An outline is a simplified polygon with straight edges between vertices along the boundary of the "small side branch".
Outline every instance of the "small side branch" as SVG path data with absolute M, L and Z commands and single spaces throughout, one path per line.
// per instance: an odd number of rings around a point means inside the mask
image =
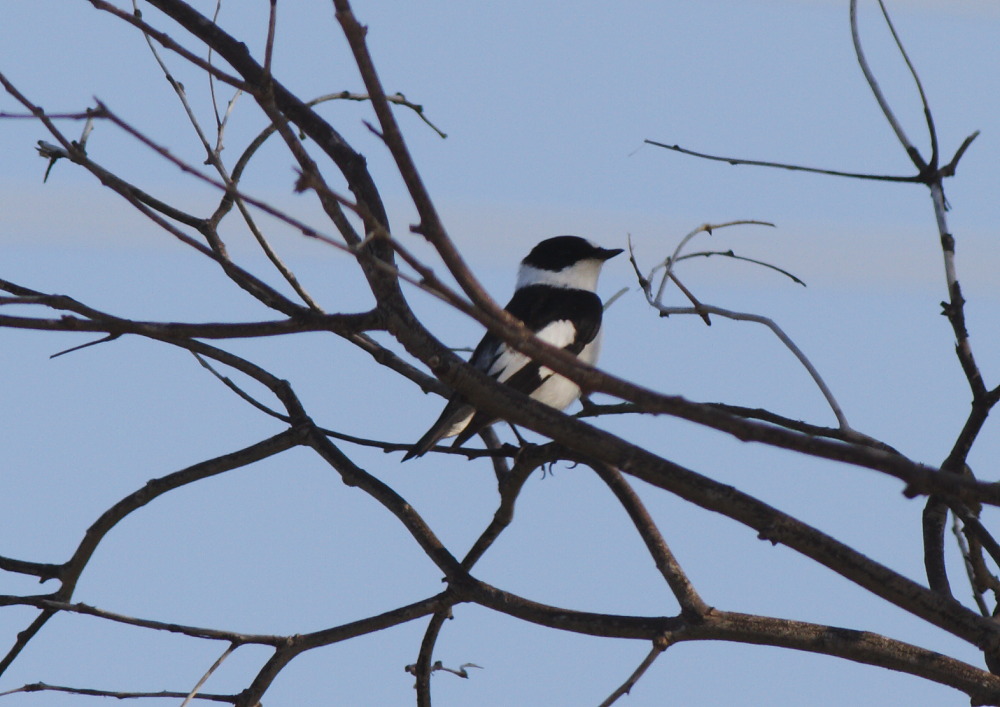
M 834 170 L 822 168 L 816 168 L 792 164 L 713 155 L 687 149 L 675 144 L 672 145 L 652 140 L 646 139 L 644 143 L 685 154 L 712 161 L 719 161 L 728 163 L 732 165 L 748 165 L 774 168 L 833 176 L 837 176 L 858 179 L 891 182 L 919 182 L 923 179 L 920 175 L 906 176 L 882 175 Z
M 607 699 L 600 703 L 599 707 L 609 707 L 621 697 L 629 694 L 631 690 L 655 661 L 672 643 L 667 633 L 663 638 L 655 640 L 650 651 L 644 659 L 636 669 L 623 684 L 616 689 Z
M 901 144 L 920 173 L 917 179 L 912 181 L 924 181 L 924 173 L 928 166 L 927 162 L 923 159 L 906 134 L 891 108 L 869 66 L 860 41 L 857 18 L 857 0 L 850 0 L 850 23 L 852 39 L 858 63 L 871 90 L 884 116 Z
M 464 570 L 469 571 L 513 520 L 515 502 L 524 484 L 531 473 L 541 465 L 557 460 L 559 447 L 553 444 L 536 447 L 527 447 L 518 457 L 511 471 L 499 477 L 500 503 L 492 521 L 475 542 L 461 562 Z M 432 663 L 434 648 L 446 620 L 452 618 L 452 602 L 432 617 L 424 633 L 416 663 L 408 669 L 416 677 L 417 707 L 431 707 L 430 678 L 435 669 Z
M 710 233 L 714 230 L 725 226 L 746 224 L 773 225 L 760 221 L 736 221 L 717 225 L 705 224 L 688 233 L 680 242 L 671 256 L 644 276 L 639 268 L 631 242 L 629 241 L 630 260 L 640 286 L 648 303 L 664 317 L 673 314 L 695 314 L 707 319 L 707 315 L 712 314 L 738 321 L 751 321 L 767 326 L 801 363 L 817 385 L 835 415 L 841 430 L 853 432 L 840 405 L 816 368 L 795 343 L 772 319 L 759 315 L 738 312 L 704 304 L 695 299 L 693 295 L 681 286 L 686 295 L 694 302 L 694 307 L 670 307 L 663 304 L 662 299 L 667 282 L 673 275 L 673 265 L 685 256 L 680 255 L 684 246 L 696 235 L 703 232 Z M 654 275 L 661 269 L 660 283 L 654 294 L 653 285 Z M 801 282 L 793 276 L 794 280 Z
M 107 697 L 120 700 L 131 699 L 144 699 L 157 698 L 182 699 L 186 697 L 188 693 L 173 691 L 152 691 L 146 692 L 109 690 L 53 685 L 41 682 L 37 682 L 24 685 L 20 687 L 0 693 L 0 697 L 21 693 L 52 692 L 84 696 Z M 235 704 L 238 699 L 236 695 L 229 695 L 200 693 L 196 697 L 201 700 L 231 704 Z
M 683 615 L 690 620 L 697 620 L 709 611 L 709 606 L 703 601 L 676 559 L 639 497 L 618 470 L 606 464 L 597 462 L 589 464 L 614 494 L 625 509 L 643 540 L 658 569 L 670 587 L 681 608 Z

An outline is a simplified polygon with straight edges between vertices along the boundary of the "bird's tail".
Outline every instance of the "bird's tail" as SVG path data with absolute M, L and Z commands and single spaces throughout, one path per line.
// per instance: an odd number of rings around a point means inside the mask
M 466 427 L 474 412 L 473 408 L 460 400 L 454 399 L 448 403 L 438 419 L 431 427 L 413 446 L 403 457 L 404 462 L 423 455 L 431 449 L 439 441 L 444 438 L 456 435 Z
M 404 462 L 423 455 L 431 449 L 439 440 L 443 438 L 443 431 L 438 429 L 436 425 L 422 436 L 404 456 L 402 460 Z

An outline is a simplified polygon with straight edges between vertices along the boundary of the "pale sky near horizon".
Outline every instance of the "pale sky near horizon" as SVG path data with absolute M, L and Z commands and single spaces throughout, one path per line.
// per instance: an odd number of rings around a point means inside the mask
M 473 4 L 452 0 L 405 4 L 354 2 L 385 86 L 419 103 L 449 138 L 443 141 L 407 110 L 396 113 L 446 225 L 496 299 L 507 300 L 518 261 L 538 239 L 568 231 L 620 248 L 630 234 L 647 268 L 699 223 L 755 217 L 778 225 L 722 230 L 695 243 L 773 262 L 807 281 L 806 289 L 754 266 L 713 260 L 685 264 L 685 280 L 708 303 L 773 316 L 817 364 L 854 426 L 929 464 L 941 462 L 968 408 L 968 394 L 938 302 L 946 295 L 936 231 L 926 189 L 710 163 L 642 144 L 648 138 L 714 154 L 903 175 L 913 171 L 878 110 L 853 57 L 845 2 L 619 2 Z M 74 598 L 119 613 L 250 632 L 301 633 L 375 614 L 440 591 L 439 573 L 393 520 L 301 450 L 170 494 L 137 513 L 107 537 Z M 217 383 L 183 352 L 125 339 L 50 361 L 47 356 L 87 338 L 3 329 L 0 473 L 0 554 L 35 561 L 62 562 L 101 511 L 148 480 L 274 434 L 276 426 Z M 0 277 L 129 316 L 196 321 L 268 317 L 227 287 L 217 272 L 144 221 L 82 171 L 60 162 L 43 187 L 44 163 L 32 149 L 45 131 L 28 120 L 0 122 Z M 1000 3 L 921 0 L 888 5 L 930 97 L 946 157 L 974 130 L 982 131 L 947 187 L 973 344 L 988 384 L 996 385 L 1000 361 L 997 165 L 1000 158 Z M 563 467 L 524 489 L 515 523 L 476 569 L 484 580 L 535 600 L 586 610 L 663 616 L 677 609 L 623 514 L 590 473 Z M 921 582 L 919 501 L 905 500 L 898 483 L 871 472 L 792 458 L 671 419 L 610 418 L 598 423 L 718 480 L 739 486 Z M 78 111 L 98 98 L 194 163 L 201 158 L 182 113 L 140 36 L 82 2 L 7 0 L 0 9 L 0 72 L 48 111 Z M 603 274 L 601 294 L 633 288 L 609 310 L 602 368 L 657 388 L 694 399 L 757 406 L 820 424 L 833 418 L 803 370 L 769 333 L 750 324 L 655 316 L 636 292 L 629 266 L 619 258 Z M 981 665 L 976 651 L 781 547 L 773 548 L 736 524 L 640 486 L 666 538 L 709 603 L 724 608 L 877 631 Z M 672 647 L 619 705 L 965 705 L 963 694 L 918 679 L 824 657 L 760 647 L 705 643 Z M 435 705 L 597 705 L 641 662 L 648 645 L 558 633 L 462 605 L 443 631 L 436 656 L 450 666 L 477 663 L 470 680 L 435 675 Z M 0 692 L 35 680 L 105 689 L 189 689 L 225 647 L 60 615 L 0 680 Z M 363 354 L 318 335 L 287 348 L 273 341 L 237 342 L 231 348 L 290 378 L 319 422 L 342 432 L 398 441 L 414 441 L 439 411 L 442 401 L 373 371 Z M 402 668 L 416 659 L 424 621 L 304 655 L 289 666 L 265 698 L 266 705 L 412 703 L 411 677 Z M 400 466 L 397 457 L 344 446 L 354 459 L 404 494 L 456 555 L 465 551 L 495 510 L 495 483 L 486 467 L 427 459 Z M 328 2 L 280 4 L 275 75 L 305 97 L 361 87 Z M 215 197 L 108 126 L 99 125 L 89 141 L 90 155 L 152 190 L 204 211 Z M 366 306 L 345 256 L 275 227 L 273 241 L 312 292 L 331 309 Z M 862 29 L 869 57 L 913 142 L 926 146 L 919 106 L 872 2 L 863 2 Z M 397 234 L 416 219 L 383 148 L 364 127 L 370 107 L 337 102 L 321 110 L 367 158 L 386 195 Z M 274 146 L 264 156 L 269 168 L 247 173 L 247 190 L 317 220 L 307 196 L 293 196 L 293 163 Z M 416 292 L 413 304 L 450 345 L 471 345 L 479 327 Z M 229 657 L 206 691 L 240 690 L 267 656 L 251 646 Z M 260 50 L 266 2 L 224 5 L 220 21 Z M 225 155 L 231 160 L 262 122 L 245 96 L 237 105 Z M 1000 436 L 990 422 L 970 462 L 981 478 L 994 479 Z M 33 613 L 8 607 L 0 611 L 0 646 L 7 646 Z M 205 83 L 165 52 L 206 121 Z M 92 699 L 15 694 L 0 705 L 77 705 Z M 267 269 L 234 227 L 232 248 L 260 273 Z M 0 573 L 0 594 L 40 591 L 27 580 Z M 965 592 L 962 567 L 952 556 L 953 582 Z M 177 30 L 149 9 L 146 18 L 179 37 Z M 4 93 L 0 111 L 20 110 Z

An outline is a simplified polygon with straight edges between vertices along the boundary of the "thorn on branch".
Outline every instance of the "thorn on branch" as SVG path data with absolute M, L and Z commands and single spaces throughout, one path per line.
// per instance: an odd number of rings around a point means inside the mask
M 363 123 L 367 129 L 378 137 L 385 142 L 385 137 L 383 133 L 379 130 L 369 121 L 365 120 Z
M 63 350 L 49 356 L 50 359 L 52 359 L 99 344 L 112 341 L 120 337 L 121 333 L 113 333 L 94 341 L 89 342 Z M 64 317 L 66 320 L 68 317 Z

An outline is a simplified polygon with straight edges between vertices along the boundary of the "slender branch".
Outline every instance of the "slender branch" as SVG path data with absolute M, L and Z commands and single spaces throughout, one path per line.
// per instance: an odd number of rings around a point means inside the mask
M 895 670 L 953 687 L 969 695 L 975 704 L 997 704 L 1000 700 L 1000 677 L 950 657 L 874 633 L 764 616 L 712 610 L 701 621 L 693 622 L 677 617 L 640 617 L 580 612 L 533 602 L 478 581 L 463 584 L 461 591 L 465 598 L 508 615 L 543 626 L 590 635 L 659 640 L 668 635 L 671 641 L 720 640 L 788 648 L 838 657 L 857 662 Z M 975 617 L 986 625 L 988 620 Z
M 648 654 L 632 674 L 628 677 L 624 683 L 620 686 L 606 699 L 598 707 L 609 707 L 620 698 L 630 693 L 631 690 L 655 661 L 672 643 L 668 634 L 664 638 L 654 641 L 653 646 Z
M 259 634 L 247 634 L 210 628 L 192 626 L 135 617 L 113 612 L 82 603 L 72 603 L 44 596 L 30 597 L 0 596 L 0 605 L 8 606 L 13 605 L 33 606 L 46 611 L 61 612 L 90 616 L 115 623 L 177 634 L 200 639 L 226 641 L 236 646 L 248 644 L 264 645 L 277 647 L 287 643 L 287 638 L 282 636 Z
M 774 228 L 773 223 L 749 219 L 742 219 L 716 224 L 704 223 L 694 229 L 681 238 L 672 255 L 665 259 L 663 263 L 654 268 L 646 278 L 650 280 L 658 269 L 663 268 L 663 274 L 660 286 L 656 296 L 656 301 L 660 301 L 668 278 L 672 275 L 673 267 L 678 260 L 685 246 L 694 238 L 702 233 L 712 234 L 715 230 L 738 225 L 762 225 Z M 634 256 L 630 261 L 635 262 Z
M 291 422 L 291 416 L 277 412 L 256 399 L 237 385 L 228 377 L 221 374 L 203 357 L 192 350 L 192 354 L 201 366 L 207 370 L 216 378 L 239 397 L 260 411 L 286 424 Z
M 924 181 L 928 165 L 910 141 L 891 108 L 869 66 L 862 47 L 858 30 L 857 13 L 857 0 L 850 0 L 850 20 L 851 34 L 857 60 L 867 82 L 884 116 L 913 163 L 917 167 L 919 174 L 918 179 L 909 181 Z
M 535 469 L 558 458 L 559 450 L 556 445 L 545 445 L 537 447 L 529 447 L 519 454 L 512 469 L 499 478 L 500 503 L 491 522 L 478 538 L 462 560 L 462 567 L 469 572 L 513 520 L 515 503 L 526 480 Z M 416 662 L 411 671 L 416 679 L 417 707 L 431 707 L 430 679 L 434 669 L 432 664 L 434 647 L 445 622 L 451 615 L 452 603 L 433 615 L 425 630 Z
M 411 102 L 400 91 L 393 94 L 386 94 L 384 97 L 387 102 L 402 106 L 411 110 L 442 139 L 446 139 L 447 135 L 427 118 L 422 105 Z M 367 101 L 371 100 L 370 94 L 349 92 L 345 90 L 337 93 L 327 94 L 310 101 L 309 106 L 322 102 L 332 100 Z
M 272 64 L 276 24 L 276 0 L 269 0 L 269 15 L 267 33 L 265 44 L 264 56 L 264 60 L 262 68 L 264 78 L 263 83 L 266 85 L 270 82 L 272 73 Z
M 241 92 L 237 90 L 233 97 L 230 101 L 224 117 L 220 117 L 215 88 L 215 79 L 212 74 L 206 72 L 208 83 L 209 92 L 216 124 L 217 138 L 216 153 L 221 155 L 222 149 L 222 135 L 225 123 L 228 118 L 237 97 Z M 221 12 L 222 0 L 216 0 L 216 4 L 212 18 L 212 23 L 217 23 Z M 212 48 L 208 46 L 206 56 L 206 62 L 211 64 L 213 52 Z
M 94 113 L 91 108 L 82 112 L 60 113 L 46 113 L 47 117 L 51 120 L 92 120 L 95 118 L 101 119 L 103 116 Z M 34 112 L 16 113 L 5 111 L 0 111 L 0 119 L 18 120 L 22 119 L 27 120 L 37 120 L 38 116 Z
M 390 151 L 420 217 L 420 225 L 415 229 L 430 241 L 461 288 L 475 305 L 492 318 L 512 324 L 516 320 L 498 306 L 472 274 L 467 264 L 449 237 L 412 158 L 386 97 L 386 93 L 380 81 L 366 43 L 366 29 L 356 20 L 348 0 L 334 0 L 336 16 L 347 40 L 379 121 L 382 138 Z
M 943 177 L 954 177 L 958 163 L 971 144 L 979 135 L 980 131 L 976 130 L 964 139 L 949 163 L 940 169 L 939 174 Z
M 128 699 L 140 699 L 157 698 L 180 699 L 185 698 L 188 693 L 173 691 L 163 691 L 149 692 L 106 690 L 53 685 L 38 682 L 24 685 L 20 687 L 0 693 L 0 697 L 20 693 L 51 692 L 71 694 L 84 696 L 107 697 L 123 700 Z M 234 704 L 237 700 L 237 696 L 229 695 L 199 693 L 196 698 L 201 700 Z
M 738 321 L 751 321 L 767 326 L 794 355 L 808 372 L 831 408 L 842 430 L 849 431 L 851 428 L 837 400 L 816 368 L 795 343 L 772 319 L 759 315 L 737 312 L 699 303 L 694 308 L 668 307 L 662 303 L 664 288 L 672 272 L 672 266 L 678 260 L 684 246 L 698 233 L 711 231 L 724 226 L 759 222 L 741 221 L 717 225 L 705 224 L 695 229 L 682 238 L 672 255 L 662 263 L 663 273 L 658 291 L 654 294 L 652 290 L 652 280 L 654 273 L 662 266 L 658 266 L 645 276 L 641 275 L 630 241 L 630 260 L 636 273 L 638 281 L 648 303 L 660 312 L 661 317 L 673 314 L 694 314 L 704 317 L 708 314 L 714 314 Z
M 235 644 L 230 644 L 226 649 L 200 679 L 185 698 L 179 707 L 187 707 L 191 702 L 199 693 L 204 684 L 238 646 Z
M 3 675 L 25 647 L 37 634 L 41 629 L 56 612 L 53 610 L 46 609 L 36 616 L 26 628 L 18 633 L 14 643 L 12 646 L 0 661 L 0 675 Z
M 678 261 L 700 257 L 708 258 L 715 256 L 725 257 L 762 266 L 777 272 L 787 277 L 797 284 L 805 286 L 805 282 L 790 272 L 770 263 L 756 259 L 738 255 L 732 250 L 725 251 L 704 251 L 685 254 L 677 258 Z
M 671 145 L 648 139 L 644 143 L 708 160 L 726 162 L 732 165 L 746 165 L 776 168 L 788 170 L 859 179 L 890 182 L 922 182 L 921 175 L 907 176 L 879 175 L 809 167 L 791 164 L 712 155 L 683 148 L 675 144 Z
M 961 552 L 970 586 L 972 590 L 973 599 L 979 609 L 981 615 L 986 616 L 991 615 L 983 596 L 985 589 L 980 580 L 977 564 L 981 565 L 981 557 L 973 559 L 973 552 L 962 529 L 963 524 L 957 516 L 953 516 L 952 533 Z
M 140 321 L 122 318 L 92 309 L 67 296 L 40 294 L 36 297 L 8 300 L 0 304 L 32 304 L 80 314 L 83 319 L 65 315 L 57 319 L 53 319 L 0 315 L 0 327 L 58 331 L 85 332 L 101 332 L 120 335 L 131 334 L 160 339 L 237 339 L 271 337 L 303 332 L 329 331 L 349 339 L 364 332 L 381 329 L 381 315 L 375 311 L 353 314 L 316 314 L 281 320 L 240 323 L 221 322 L 203 323 Z M 13 283 L 0 279 L 0 290 L 16 287 Z
M 432 707 L 430 681 L 434 669 L 432 664 L 434 648 L 445 622 L 453 617 L 450 605 L 436 612 L 431 618 L 424 632 L 421 642 L 416 663 L 409 669 L 415 677 L 415 687 L 417 698 L 417 707 Z
M 111 14 L 117 18 L 135 27 L 145 34 L 151 37 L 163 46 L 181 56 L 210 75 L 240 90 L 248 90 L 250 85 L 236 77 L 221 71 L 210 62 L 200 58 L 173 40 L 166 34 L 157 30 L 141 19 L 141 14 L 126 12 L 104 0 L 87 0 L 94 8 Z
M 832 410 L 843 432 L 854 432 L 837 400 L 816 368 L 804 353 L 774 320 L 762 315 L 732 311 L 711 305 L 702 304 L 698 307 L 670 307 L 650 302 L 663 316 L 689 314 L 700 315 L 707 313 L 737 321 L 748 321 L 761 324 L 769 328 L 772 332 L 798 360 L 809 374 Z
M 128 515 L 171 490 L 237 468 L 247 466 L 255 462 L 280 453 L 302 443 L 302 431 L 292 427 L 272 437 L 234 452 L 201 462 L 163 477 L 149 481 L 144 487 L 124 497 L 108 509 L 89 527 L 71 559 L 62 566 L 59 576 L 62 585 L 56 597 L 66 601 L 72 595 L 79 577 L 100 543 L 110 530 Z
M 447 549 L 413 507 L 392 488 L 357 465 L 327 438 L 320 430 L 314 428 L 309 431 L 306 442 L 311 447 L 334 469 L 340 474 L 347 485 L 359 488 L 377 500 L 399 520 L 431 560 L 450 578 L 466 574 L 459 562 Z
M 445 592 L 399 608 L 343 625 L 310 633 L 289 637 L 287 644 L 279 648 L 260 670 L 249 687 L 241 693 L 235 704 L 239 707 L 256 707 L 281 670 L 300 654 L 311 649 L 332 644 L 375 632 L 417 619 L 440 610 L 444 606 L 454 603 L 455 599 Z
M 903 59 L 913 79 L 919 95 L 931 144 L 931 155 L 928 166 L 930 170 L 936 170 L 939 159 L 939 153 L 938 138 L 933 117 L 926 94 L 918 74 L 908 55 L 896 30 L 883 0 L 878 0 L 883 17 L 890 31 L 900 55 Z
M 671 589 L 681 608 L 683 616 L 691 620 L 695 620 L 705 615 L 710 609 L 702 599 L 671 551 L 639 497 L 617 469 L 601 463 L 590 464 L 594 470 L 615 495 L 630 517 L 645 544 L 657 567 Z
M 932 495 L 925 504 L 922 514 L 922 532 L 924 565 L 929 587 L 934 591 L 949 598 L 953 597 L 946 566 L 944 551 L 945 530 L 947 523 L 948 506 L 942 498 Z
M 135 208 L 162 229 L 184 243 L 217 262 L 231 279 L 247 292 L 268 306 L 290 315 L 301 309 L 275 290 L 215 251 L 198 242 L 162 218 L 156 211 L 164 213 L 170 218 L 185 218 L 184 214 L 170 207 L 164 212 L 155 200 L 147 199 L 134 187 L 91 160 L 82 149 L 64 136 L 46 115 L 42 109 L 31 102 L 0 73 L 0 83 L 12 96 L 35 114 L 38 119 L 60 143 L 68 158 L 85 168 L 100 179 L 101 183 L 122 196 Z M 98 101 L 98 110 L 106 117 L 117 125 L 147 144 L 153 145 L 152 141 L 115 116 L 102 104 Z M 160 148 L 162 154 L 180 166 L 203 179 L 208 179 L 176 158 L 164 149 Z M 195 227 L 206 236 L 211 232 L 206 229 L 207 224 L 202 220 L 195 220 Z
M 844 658 L 856 662 L 890 669 L 919 677 L 952 687 L 969 695 L 974 705 L 997 704 L 1000 699 L 1000 677 L 947 656 L 873 633 L 795 621 L 729 612 L 718 612 L 702 625 L 692 626 L 674 637 L 679 641 L 686 640 L 688 636 L 697 636 L 698 640 L 734 640 L 745 643 L 782 647 Z
M 55 578 L 59 575 L 60 565 L 55 564 L 31 562 L 0 556 L 0 569 L 9 572 L 34 576 L 38 577 L 43 582 Z

